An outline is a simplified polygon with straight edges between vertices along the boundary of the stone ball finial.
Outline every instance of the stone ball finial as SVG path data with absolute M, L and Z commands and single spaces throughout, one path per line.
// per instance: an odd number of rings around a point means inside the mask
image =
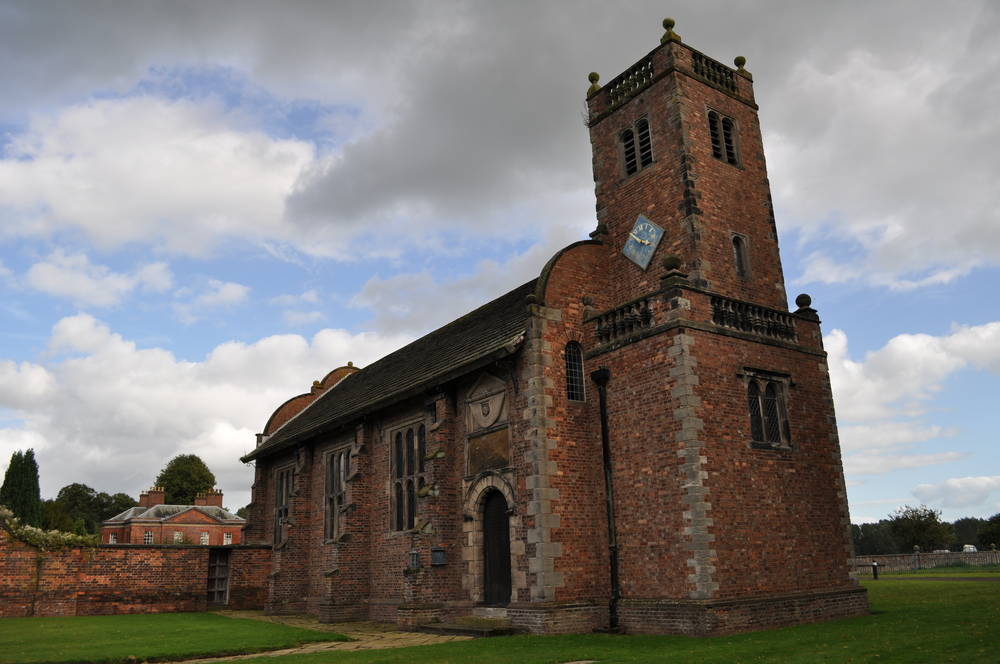
M 796 306 L 800 308 L 807 308 L 811 306 L 812 302 L 811 296 L 804 293 L 797 296 L 795 300 Z
M 315 387 L 321 387 L 321 381 L 317 380 L 314 380 L 312 386 Z
M 734 59 L 734 63 L 738 69 L 743 69 L 745 65 L 747 60 L 744 56 L 738 56 Z
M 352 367 L 354 366 L 352 361 L 348 361 L 347 364 L 348 367 Z
M 670 40 L 680 41 L 681 38 L 673 29 L 676 24 L 673 18 L 664 18 L 662 24 L 665 32 L 661 39 L 661 43 L 664 43 Z
M 664 257 L 662 261 L 663 267 L 668 270 L 676 270 L 680 268 L 681 264 L 681 260 L 679 256 L 671 254 Z
M 592 85 L 588 89 L 588 96 L 593 94 L 599 90 L 601 86 L 599 85 L 600 75 L 596 72 L 592 72 L 588 75 L 588 79 Z

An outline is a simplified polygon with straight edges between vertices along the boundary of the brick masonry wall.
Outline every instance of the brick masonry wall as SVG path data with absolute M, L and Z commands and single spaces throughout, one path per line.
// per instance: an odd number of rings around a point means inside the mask
M 90 615 L 192 611 L 202 611 L 207 609 L 207 582 L 209 547 L 103 546 L 44 552 L 11 537 L 0 527 L 0 617 Z M 232 547 L 229 608 L 245 609 L 262 608 L 266 579 L 270 566 L 270 552 L 266 549 L 250 547 Z

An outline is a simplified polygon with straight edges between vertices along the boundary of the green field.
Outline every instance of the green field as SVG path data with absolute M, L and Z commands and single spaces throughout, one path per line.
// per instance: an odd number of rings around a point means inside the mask
M 870 662 L 923 664 L 945 662 L 996 664 L 1000 661 L 1000 582 L 893 580 L 866 581 L 873 613 L 869 616 L 740 635 L 703 639 L 675 636 L 634 636 L 584 635 L 551 637 L 521 636 L 479 640 L 395 650 L 323 653 L 275 658 L 262 657 L 245 660 L 239 664 L 363 664 L 552 664 L 592 659 L 603 663 L 716 664 L 761 663 L 796 664 Z
M 899 577 L 866 581 L 873 613 L 869 616 L 733 636 L 702 639 L 677 636 L 618 636 L 594 634 L 550 637 L 528 636 L 504 637 L 398 649 L 333 652 L 240 660 L 240 664 L 350 664 L 373 663 L 416 664 L 553 664 L 583 660 L 622 663 L 716 663 L 721 664 L 771 662 L 812 664 L 861 662 L 914 663 L 958 662 L 963 663 L 1000 663 L 1000 583 L 995 572 L 964 569 L 963 576 L 980 576 L 984 581 L 916 580 Z M 204 653 L 244 652 L 289 645 L 295 641 L 332 640 L 331 635 L 253 621 L 237 620 L 209 614 L 162 614 L 158 615 L 0 620 L 0 662 L 37 663 L 42 662 L 123 661 L 129 656 L 160 659 Z
M 174 614 L 156 614 L 52 618 L 0 618 L 0 663 L 23 664 L 79 662 L 126 662 L 131 655 L 139 661 L 148 660 L 162 661 L 215 654 L 233 654 L 252 653 L 289 647 L 309 642 L 342 640 L 347 637 L 328 632 L 320 632 L 253 620 L 239 620 L 205 613 L 178 613 Z

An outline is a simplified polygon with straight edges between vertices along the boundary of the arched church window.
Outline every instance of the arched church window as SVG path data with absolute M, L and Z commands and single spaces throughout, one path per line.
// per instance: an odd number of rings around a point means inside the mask
M 413 423 L 393 432 L 391 436 L 393 443 L 391 466 L 391 474 L 393 485 L 391 495 L 393 503 L 391 513 L 391 530 L 400 531 L 415 528 L 418 498 L 418 489 L 425 484 L 426 429 L 422 423 Z

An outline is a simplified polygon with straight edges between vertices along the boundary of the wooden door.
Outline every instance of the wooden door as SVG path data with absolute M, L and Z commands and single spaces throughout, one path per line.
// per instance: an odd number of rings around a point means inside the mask
M 483 526 L 484 530 L 484 600 L 487 605 L 505 605 L 509 603 L 511 594 L 510 537 L 508 507 L 503 494 L 492 490 L 484 502 Z
M 213 605 L 224 605 L 228 603 L 228 595 L 230 551 L 225 549 L 210 549 L 209 554 L 208 581 L 207 591 L 208 595 L 208 604 Z

